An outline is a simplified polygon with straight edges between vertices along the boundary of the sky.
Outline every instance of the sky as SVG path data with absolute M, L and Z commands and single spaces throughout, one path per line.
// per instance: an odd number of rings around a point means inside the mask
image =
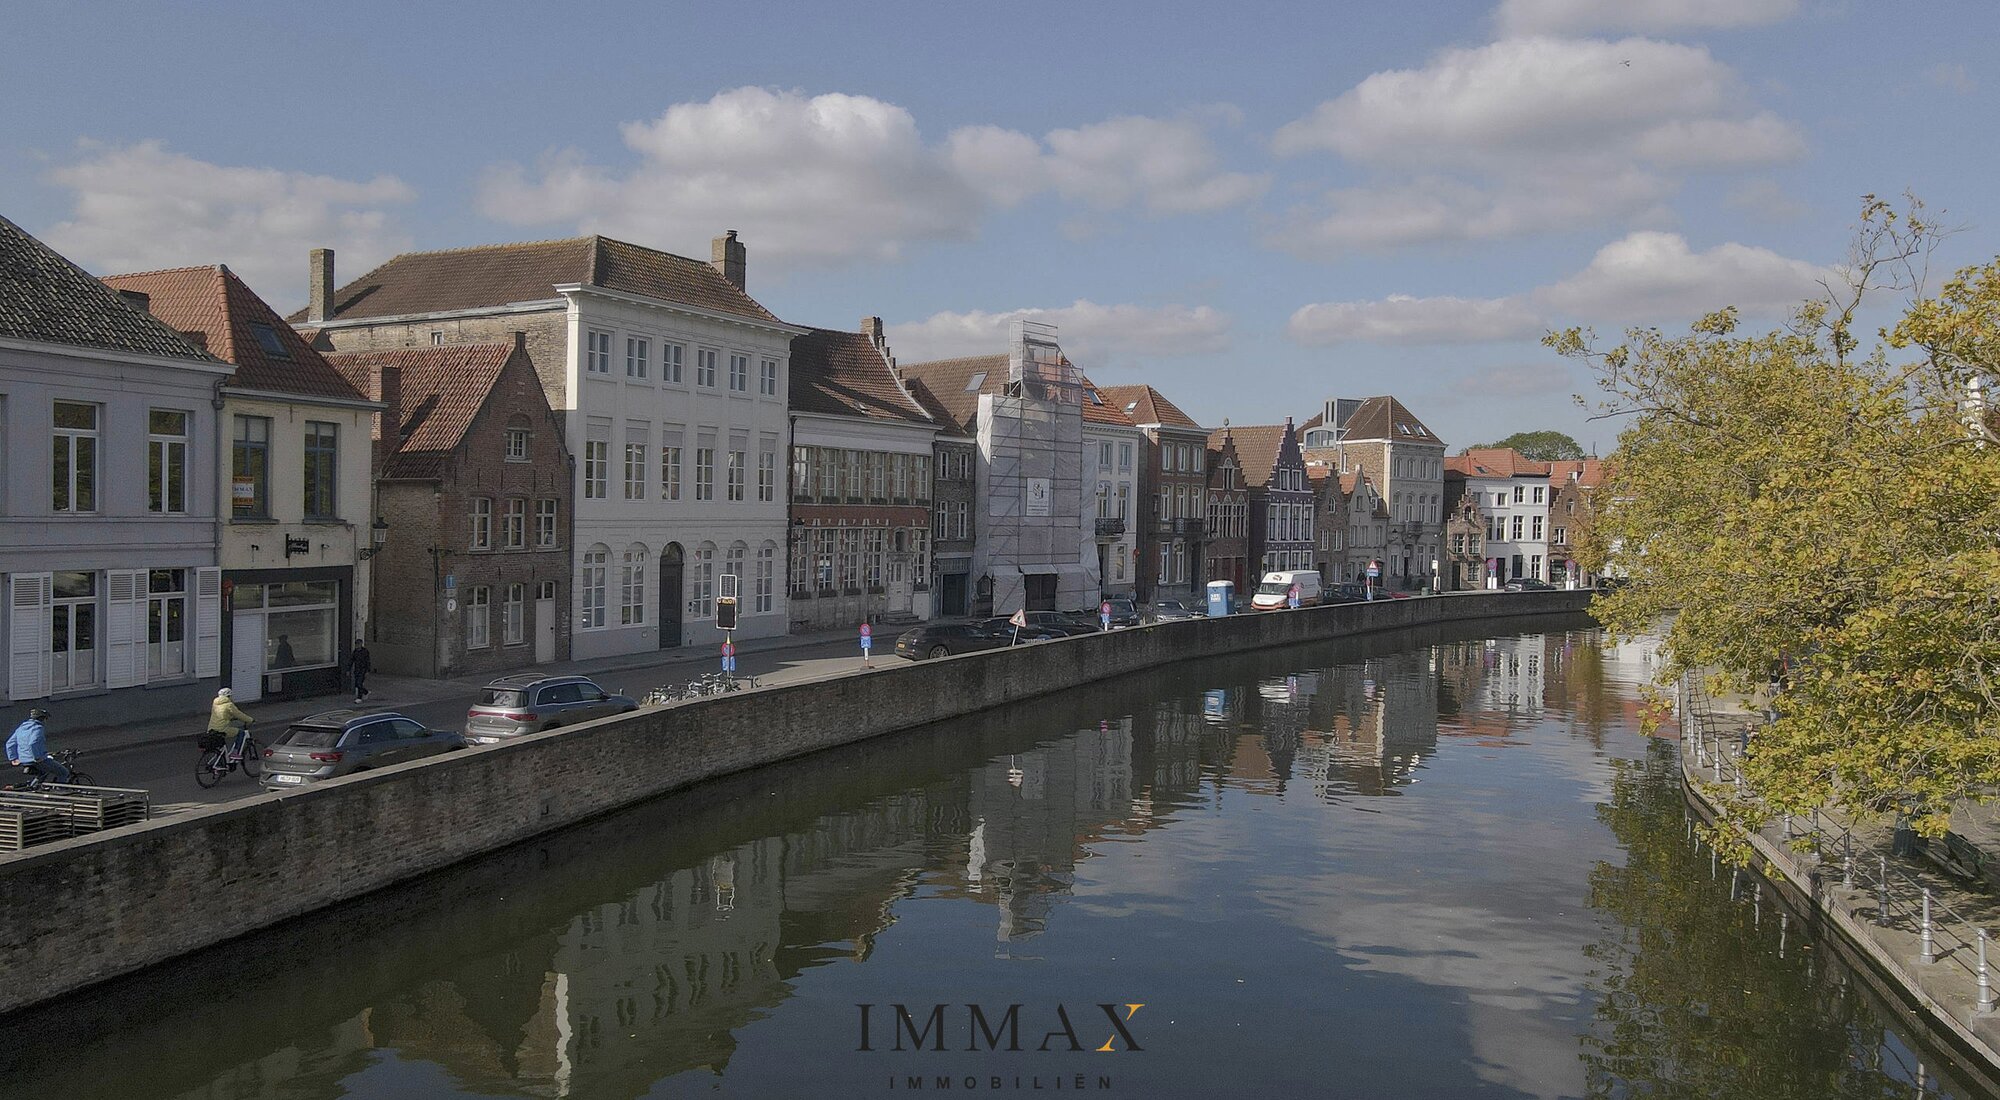
M 1993 139 L 2000 78 L 1979 62 L 2000 33 L 2000 5 L 1984 0 L 1523 0 L 1272 3 L 682 3 L 136 3 L 11 0 L 0 13 L 0 211 L 97 275 L 224 262 L 281 310 L 304 303 L 307 249 L 334 247 L 343 284 L 398 252 L 601 233 L 703 260 L 724 229 L 740 231 L 752 295 L 787 322 L 851 330 L 879 315 L 899 360 L 1002 352 L 1011 316 L 1054 322 L 1067 353 L 1100 385 L 1151 382 L 1207 427 L 1304 419 L 1329 398 L 1394 393 L 1456 450 L 1520 431 L 1557 428 L 1602 454 L 1617 441 L 1589 372 L 1538 345 L 1548 329 L 1583 324 L 1612 339 L 1632 324 L 1678 331 L 1706 311 L 1735 304 L 1754 327 L 1774 327 L 1845 258 L 1863 194 L 1916 195 L 1957 232 L 1934 259 L 1939 274 L 2000 255 L 2000 145 Z

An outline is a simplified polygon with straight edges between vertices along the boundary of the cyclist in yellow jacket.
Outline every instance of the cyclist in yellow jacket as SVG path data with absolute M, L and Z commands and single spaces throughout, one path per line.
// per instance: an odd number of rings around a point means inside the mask
M 234 704 L 232 690 L 225 687 L 219 691 L 212 704 L 209 732 L 227 737 L 234 737 L 227 756 L 233 761 L 241 758 L 248 736 L 248 728 L 254 719 Z

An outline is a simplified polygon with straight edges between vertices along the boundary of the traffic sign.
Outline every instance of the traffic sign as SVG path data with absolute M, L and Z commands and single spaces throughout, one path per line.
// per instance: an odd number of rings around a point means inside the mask
M 1018 610 L 1009 618 L 1009 624 L 1016 628 L 1024 628 L 1029 625 L 1025 615 L 1025 609 Z
M 859 632 L 861 637 L 865 639 L 872 637 L 872 629 L 869 624 L 863 623 L 860 627 Z
M 721 652 L 723 657 L 733 657 L 735 653 L 733 642 L 725 641 L 722 646 Z
M 1103 631 L 1109 631 L 1111 622 L 1111 605 L 1108 600 L 1100 604 L 1099 612 Z

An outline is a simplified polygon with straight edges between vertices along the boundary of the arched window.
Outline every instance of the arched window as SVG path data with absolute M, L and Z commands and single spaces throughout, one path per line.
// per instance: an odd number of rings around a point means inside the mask
M 770 613 L 774 608 L 774 580 L 776 543 L 766 541 L 758 551 L 754 595 L 754 609 L 756 613 Z
M 645 580 L 647 551 L 643 544 L 634 543 L 623 552 L 621 566 L 621 605 L 620 624 L 628 626 L 644 625 L 645 618 Z
M 579 589 L 581 601 L 581 629 L 603 628 L 606 624 L 606 597 L 607 573 L 610 552 L 608 546 L 599 543 L 588 548 L 583 555 Z
M 737 540 L 728 549 L 723 573 L 737 577 L 734 594 L 737 598 L 739 613 L 746 604 L 745 591 L 748 580 L 745 571 L 745 561 L 747 553 L 747 545 Z
M 703 542 L 696 551 L 693 584 L 694 617 L 698 619 L 709 619 L 714 617 L 716 546 L 710 542 Z

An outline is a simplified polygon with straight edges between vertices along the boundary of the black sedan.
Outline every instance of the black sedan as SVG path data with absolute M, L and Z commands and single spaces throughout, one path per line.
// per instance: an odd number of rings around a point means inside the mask
M 898 656 L 911 660 L 920 660 L 1007 647 L 1015 642 L 1026 643 L 1068 636 L 1068 632 L 1032 624 L 1017 631 L 1005 616 L 966 622 L 924 624 L 907 631 L 897 637 L 894 651 Z
M 1554 585 L 1532 578 L 1519 578 L 1505 584 L 1504 590 L 1510 592 L 1523 592 L 1554 591 L 1558 590 Z
M 1161 599 L 1149 606 L 1143 616 L 1143 622 L 1150 623 L 1183 621 L 1206 617 L 1205 612 L 1176 599 Z

